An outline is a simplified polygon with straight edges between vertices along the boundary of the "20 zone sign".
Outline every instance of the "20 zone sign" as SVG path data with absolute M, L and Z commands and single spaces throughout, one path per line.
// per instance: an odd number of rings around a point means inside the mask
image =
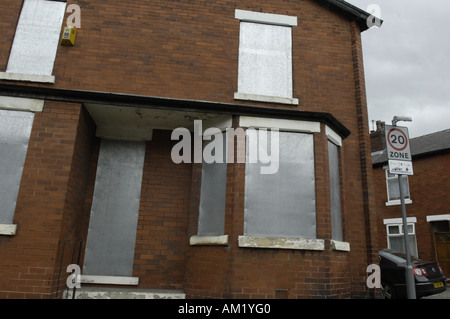
M 386 126 L 386 133 L 387 131 L 386 137 L 388 156 L 389 159 L 398 160 L 402 160 L 411 161 L 412 160 L 409 144 L 409 136 L 407 128 L 405 127 Z

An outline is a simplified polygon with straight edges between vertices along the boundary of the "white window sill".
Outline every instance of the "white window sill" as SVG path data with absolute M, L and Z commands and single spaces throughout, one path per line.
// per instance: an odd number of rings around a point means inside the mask
M 350 244 L 347 242 L 338 241 L 334 240 L 332 240 L 330 241 L 331 247 L 331 249 L 337 251 L 350 251 Z
M 18 81 L 33 82 L 44 83 L 48 83 L 52 84 L 55 83 L 55 76 L 43 75 L 24 74 L 20 73 L 0 72 L 0 80 Z
M 88 284 L 101 284 L 122 285 L 138 285 L 139 281 L 138 277 L 113 276 L 105 276 L 85 275 L 81 275 L 81 283 Z
M 291 238 L 277 237 L 266 237 L 244 236 L 239 236 L 238 240 L 239 247 L 256 248 L 288 249 L 305 250 L 318 250 L 323 251 L 325 248 L 324 244 L 324 240 L 320 239 Z
M 292 105 L 299 105 L 299 100 L 295 98 L 290 98 L 271 96 L 260 95 L 250 94 L 235 92 L 234 95 L 234 99 L 239 100 L 245 100 L 262 102 L 271 103 L 287 104 Z
M 385 206 L 388 206 L 401 205 L 401 201 L 399 200 L 391 200 L 393 201 L 389 201 L 385 203 Z M 405 199 L 405 204 L 412 204 L 412 200 L 410 199 Z
M 0 235 L 12 236 L 16 235 L 17 227 L 17 225 L 15 224 L 0 224 Z
M 228 244 L 228 235 L 216 236 L 205 236 L 195 235 L 190 237 L 190 245 L 193 246 L 209 245 L 220 246 L 227 246 Z

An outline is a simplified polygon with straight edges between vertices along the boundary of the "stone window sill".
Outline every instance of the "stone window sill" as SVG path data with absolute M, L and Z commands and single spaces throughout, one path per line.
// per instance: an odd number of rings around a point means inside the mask
M 262 248 L 285 249 L 308 250 L 317 250 L 322 251 L 325 249 L 324 240 L 320 239 L 291 238 L 277 237 L 268 237 L 246 236 L 239 236 L 238 240 L 239 244 L 239 247 L 254 248 Z
M 350 251 L 350 244 L 347 242 L 338 241 L 334 240 L 332 240 L 330 241 L 331 247 L 331 249 L 337 251 Z
M 206 245 L 215 246 L 227 246 L 228 244 L 228 235 L 216 236 L 205 236 L 195 235 L 190 237 L 190 245 L 193 246 L 202 246 Z
M 17 227 L 17 225 L 15 224 L 0 224 L 0 235 L 12 236 L 16 235 Z
M 399 200 L 392 200 L 387 202 L 386 201 L 385 206 L 388 206 L 401 205 L 401 201 Z M 405 204 L 412 204 L 412 200 L 410 199 L 405 199 Z
M 81 283 L 88 284 L 101 284 L 122 285 L 138 285 L 139 281 L 139 277 L 114 276 L 106 276 L 86 275 L 81 275 Z
M 43 75 L 24 74 L 20 73 L 0 72 L 0 80 L 19 81 L 30 82 L 47 83 L 54 84 L 55 82 L 55 76 Z
M 246 100 L 262 102 L 273 103 L 285 104 L 294 105 L 299 105 L 299 100 L 295 98 L 290 98 L 271 96 L 260 95 L 250 94 L 235 92 L 234 95 L 234 99 L 239 100 Z

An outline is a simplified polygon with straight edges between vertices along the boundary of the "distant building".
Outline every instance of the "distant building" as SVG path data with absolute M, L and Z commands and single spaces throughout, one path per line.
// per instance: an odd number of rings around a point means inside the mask
M 450 231 L 449 226 L 450 214 L 450 129 L 410 139 L 414 175 L 408 177 L 404 185 L 406 192 L 406 207 L 409 239 L 412 254 L 424 260 L 438 261 L 447 276 L 450 276 Z M 380 248 L 387 247 L 397 250 L 404 251 L 403 232 L 402 227 L 403 223 L 400 205 L 398 179 L 387 171 L 387 157 L 385 149 L 384 122 L 377 122 L 377 130 L 371 133 L 372 149 L 372 158 L 374 170 L 374 180 L 376 199 L 376 206 L 378 217 L 378 237 Z
M 367 266 L 377 262 L 377 234 L 364 77 L 361 38 L 371 15 L 343 1 L 327 0 L 245 2 L 239 1 L 69 1 L 80 8 L 81 26 L 70 42 L 60 43 L 70 12 L 65 1 L 29 0 L 1 0 L 0 5 L 0 227 L 0 298 L 62 298 L 71 284 L 68 271 L 81 271 L 81 288 L 76 290 L 79 297 L 126 294 L 130 296 L 194 298 L 368 298 L 375 293 L 366 286 Z M 253 151 L 265 143 L 265 130 L 279 129 L 279 162 L 252 161 Z M 227 164 L 194 161 L 195 155 L 210 147 L 210 136 L 228 147 L 216 158 L 231 157 Z M 186 151 L 191 145 L 194 152 L 180 152 L 180 136 L 186 136 Z M 231 129 L 245 133 L 238 138 L 221 134 Z M 198 143 L 197 122 L 207 134 Z M 271 163 L 275 165 L 271 174 L 260 174 Z

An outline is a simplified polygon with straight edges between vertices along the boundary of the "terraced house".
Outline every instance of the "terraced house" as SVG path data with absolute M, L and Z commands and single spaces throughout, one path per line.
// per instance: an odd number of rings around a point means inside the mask
M 372 185 L 372 165 L 360 32 L 367 31 L 371 15 L 341 0 L 211 1 L 206 0 L 124 1 L 77 0 L 73 1 L 1 0 L 0 5 L 0 298 L 65 298 L 73 293 L 70 277 L 80 279 L 75 285 L 77 297 L 106 296 L 114 297 L 239 298 L 365 298 L 375 295 L 366 285 L 366 266 L 377 262 L 377 232 Z M 196 155 L 208 154 L 219 160 L 209 161 Z

